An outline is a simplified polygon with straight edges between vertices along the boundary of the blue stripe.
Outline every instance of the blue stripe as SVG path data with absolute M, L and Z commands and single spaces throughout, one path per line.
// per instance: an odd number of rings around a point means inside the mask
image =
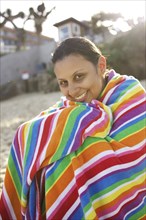
M 30 139 L 31 138 L 30 146 L 27 146 L 28 149 L 29 147 L 29 149 L 26 161 L 24 168 L 24 177 L 23 177 L 26 182 L 28 174 L 28 172 L 30 168 L 30 167 L 32 164 L 32 160 L 34 156 L 35 149 L 37 144 L 38 139 L 38 135 L 40 127 L 40 125 L 43 119 L 38 119 L 40 120 L 36 120 L 35 123 L 33 121 L 31 127 L 29 131 L 30 136 L 31 135 Z M 25 183 L 23 187 L 24 187 L 24 192 L 26 195 L 27 190 L 27 186 L 25 181 L 24 184 Z M 30 131 L 32 130 L 32 135 Z M 28 138 L 29 140 L 29 137 Z
M 69 137 L 65 137 L 68 138 L 69 138 L 67 142 L 66 146 L 62 154 L 62 156 L 67 154 L 68 150 L 70 147 L 75 137 L 74 145 L 76 149 L 82 144 L 80 142 L 80 137 L 78 136 L 81 135 L 81 132 L 78 133 L 80 134 L 78 135 L 75 135 L 75 134 L 77 130 L 78 125 L 82 119 L 82 130 L 82 132 L 87 125 L 88 124 L 88 120 L 90 120 L 91 121 L 99 116 L 97 115 L 101 113 L 101 110 L 96 109 L 95 111 L 94 108 L 86 105 L 86 103 L 83 103 L 84 107 L 86 107 L 86 109 L 83 108 L 83 110 L 76 118 L 76 120 L 74 124 L 72 124 L 72 126 L 73 128 Z M 87 117 L 84 117 L 86 113 L 87 113 L 90 112 L 90 116 L 88 113 Z M 82 118 L 82 116 L 83 117 L 83 121 Z M 82 105 L 81 107 L 83 107 Z M 79 146 L 77 146 L 78 144 Z
M 124 125 L 122 126 L 114 132 L 111 133 L 113 134 L 109 136 L 113 138 L 118 134 L 120 133 L 118 132 L 122 132 L 121 131 L 126 129 L 134 125 L 136 126 L 136 122 L 137 123 L 145 119 L 145 112 L 144 114 L 135 119 L 134 119 L 131 121 L 130 121 Z M 143 122 L 145 123 L 144 120 Z
M 141 202 L 141 205 L 136 208 L 129 213 L 126 217 L 125 220 L 127 220 L 134 215 L 141 211 L 142 208 L 143 210 L 144 206 L 146 209 L 146 197 L 145 195 L 143 202 Z M 146 213 L 142 213 L 145 214 L 146 214 Z M 142 217 L 141 215 L 140 217 Z
M 36 211 L 35 211 L 37 207 L 36 206 L 37 202 L 36 201 L 36 193 L 37 191 L 35 183 L 35 179 L 34 179 L 31 184 L 30 190 L 29 193 L 29 198 L 28 203 L 29 201 L 28 207 L 29 205 L 29 210 L 30 220 L 32 220 L 36 219 L 35 216 Z
M 68 219 L 73 220 L 81 220 L 84 216 L 83 210 L 81 204 L 79 204 L 75 211 L 74 211 Z
M 120 82 L 122 83 L 118 85 L 114 91 L 114 92 L 108 100 L 109 101 L 105 104 L 109 105 L 116 102 L 123 94 L 128 87 L 134 86 L 135 83 L 135 86 L 138 82 L 134 79 L 128 79 L 124 82 Z
M 62 153 L 62 155 L 66 155 L 68 151 L 68 149 L 69 149 L 71 145 L 73 140 L 74 140 L 76 131 L 79 123 L 80 123 L 80 122 L 82 118 L 83 117 L 84 117 L 86 113 L 90 112 L 90 108 L 86 107 L 86 109 L 84 109 L 85 107 L 84 105 L 83 111 L 77 116 L 75 121 L 73 125 L 72 123 L 72 130 L 69 136 L 70 137 L 65 137 L 69 139 L 68 140 L 64 149 Z M 71 116 L 72 117 L 74 117 L 74 111 Z M 63 137 L 64 139 L 64 134 Z
M 52 174 L 53 176 L 53 174 L 59 166 L 61 164 L 62 167 L 62 163 L 61 163 L 64 158 L 62 158 L 57 161 L 51 164 L 46 167 L 47 168 L 46 177 L 47 178 L 49 178 Z M 52 167 L 52 168 L 51 169 L 51 167 Z M 49 169 L 49 170 L 48 171 L 48 169 Z
M 102 189 L 103 190 L 118 182 L 122 180 L 127 179 L 128 182 L 128 178 L 129 178 L 133 175 L 140 172 L 145 169 L 145 159 L 143 159 L 143 161 L 137 165 L 127 170 L 125 169 L 121 171 L 115 171 L 117 172 L 109 175 L 111 176 L 103 176 L 105 177 L 95 182 L 89 186 L 88 187 L 88 191 L 83 192 L 81 199 L 85 207 L 88 204 L 89 200 L 88 201 L 88 196 L 86 194 L 90 193 L 90 196 L 95 196 L 95 194 L 100 193 L 99 196 L 102 194 Z
M 19 168 L 19 164 L 18 166 L 19 162 L 19 159 L 17 163 L 17 160 L 14 149 L 13 148 L 12 146 L 10 156 L 12 156 L 13 161 L 15 165 L 15 169 L 16 168 L 20 183 L 22 184 L 22 174 Z M 10 168 L 12 169 L 10 162 L 10 160 L 8 163 Z

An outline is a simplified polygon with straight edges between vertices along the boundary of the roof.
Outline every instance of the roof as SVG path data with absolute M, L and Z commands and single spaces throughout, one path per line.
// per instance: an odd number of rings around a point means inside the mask
M 79 24 L 81 26 L 83 26 L 87 28 L 88 26 L 82 22 L 79 21 L 72 17 L 69 18 L 64 20 L 60 22 L 54 24 L 55 27 L 58 27 L 70 22 L 73 22 Z

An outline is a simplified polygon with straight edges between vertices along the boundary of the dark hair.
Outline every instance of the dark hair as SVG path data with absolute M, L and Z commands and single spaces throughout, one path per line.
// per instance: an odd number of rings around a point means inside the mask
M 55 64 L 57 61 L 61 60 L 65 57 L 72 54 L 77 54 L 81 55 L 86 59 L 96 65 L 100 56 L 102 55 L 100 50 L 96 47 L 96 45 L 89 40 L 83 37 L 72 37 L 74 38 L 69 38 L 61 42 L 56 49 L 54 53 L 52 58 L 52 62 Z

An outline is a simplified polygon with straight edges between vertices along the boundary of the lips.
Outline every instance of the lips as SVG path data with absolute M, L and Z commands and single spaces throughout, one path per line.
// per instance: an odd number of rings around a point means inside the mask
M 75 97 L 75 101 L 82 102 L 85 100 L 87 93 L 86 91 L 85 93 L 84 93 L 79 96 Z

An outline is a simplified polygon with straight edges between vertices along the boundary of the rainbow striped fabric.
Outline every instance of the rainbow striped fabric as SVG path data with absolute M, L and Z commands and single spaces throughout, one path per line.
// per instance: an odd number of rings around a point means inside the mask
M 63 99 L 54 106 L 43 112 L 33 119 L 21 125 L 18 129 L 14 138 L 11 149 L 3 188 L 0 203 L 1 220 L 41 220 L 45 219 L 49 220 L 70 219 L 78 220 L 82 219 L 117 220 L 139 220 L 146 219 L 146 125 L 145 117 L 146 99 L 146 94 L 143 88 L 137 80 L 131 76 L 121 75 L 112 70 L 109 73 L 108 82 L 98 101 L 94 100 L 90 103 L 81 103 L 73 102 Z

